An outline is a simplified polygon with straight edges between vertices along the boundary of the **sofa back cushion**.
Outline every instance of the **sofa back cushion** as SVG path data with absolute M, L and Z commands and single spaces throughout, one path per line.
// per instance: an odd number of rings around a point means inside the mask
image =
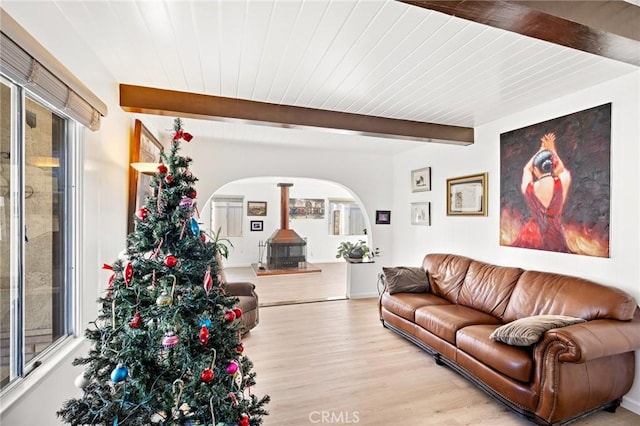
M 525 317 L 548 314 L 572 316 L 582 318 L 586 320 L 601 319 L 632 320 L 637 305 L 633 297 L 619 289 L 598 284 L 588 280 L 569 276 L 550 273 L 533 271 L 524 271 L 520 277 L 512 293 L 504 314 L 503 322 L 508 322 Z
M 459 294 L 457 303 L 469 307 L 476 309 L 500 319 L 502 319 L 511 294 L 520 276 L 523 272 L 522 268 L 497 266 L 473 260 L 470 264 Z
M 457 303 L 458 295 L 471 262 L 471 259 L 462 256 L 449 254 L 427 254 L 423 261 L 423 268 L 427 273 L 432 293 L 445 299 L 452 303 Z

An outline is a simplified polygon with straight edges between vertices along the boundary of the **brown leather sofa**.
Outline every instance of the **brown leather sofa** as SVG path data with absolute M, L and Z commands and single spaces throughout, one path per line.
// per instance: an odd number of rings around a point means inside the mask
M 248 282 L 231 282 L 224 284 L 227 295 L 237 297 L 239 300 L 236 306 L 242 310 L 242 315 L 240 318 L 240 330 L 242 334 L 245 334 L 259 324 L 259 317 L 258 296 L 255 290 L 255 284 Z
M 429 280 L 429 291 L 419 293 L 389 293 L 387 287 L 381 294 L 379 307 L 382 324 L 433 354 L 437 363 L 447 365 L 514 410 L 538 424 L 561 424 L 601 409 L 614 411 L 633 384 L 635 372 L 635 350 L 640 349 L 640 313 L 635 300 L 623 291 L 576 277 L 497 266 L 450 254 L 427 254 L 421 266 Z M 492 340 L 489 335 L 502 325 L 521 318 L 551 314 L 583 318 L 586 322 L 546 331 L 538 342 L 529 346 L 515 346 Z

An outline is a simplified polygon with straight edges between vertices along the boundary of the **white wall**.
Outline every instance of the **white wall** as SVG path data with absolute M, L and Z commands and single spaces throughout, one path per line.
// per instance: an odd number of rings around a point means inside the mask
M 450 252 L 501 265 L 511 265 L 584 277 L 608 285 L 619 287 L 640 300 L 640 247 L 639 169 L 640 153 L 640 71 L 615 80 L 475 128 L 475 145 L 467 147 L 428 145 L 394 157 L 394 212 L 397 218 L 407 219 L 394 221 L 393 264 L 420 265 L 425 254 L 431 252 Z M 512 130 L 603 104 L 612 102 L 611 192 L 610 259 L 499 246 L 499 189 L 500 134 Z M 488 217 L 446 217 L 446 178 L 488 172 L 489 187 L 488 202 Z M 411 193 L 407 183 L 410 171 L 425 166 L 432 166 L 432 192 Z M 432 227 L 412 226 L 409 219 L 410 202 L 430 201 L 432 205 Z M 640 369 L 637 369 L 635 384 L 624 400 L 624 406 L 640 414 Z M 636 364 L 640 366 L 640 357 L 636 354 Z
M 188 144 L 182 144 L 182 154 L 198 159 L 192 163 L 191 170 L 198 179 L 197 188 L 199 203 L 203 202 L 202 217 L 207 224 L 208 198 L 222 187 L 227 194 L 226 185 L 241 179 L 284 176 L 283 181 L 288 178 L 326 180 L 344 188 L 358 201 L 371 222 L 367 236 L 370 247 L 380 247 L 381 256 L 375 260 L 381 265 L 389 265 L 391 252 L 392 226 L 375 224 L 375 210 L 392 210 L 392 165 L 387 156 L 381 155 L 325 150 L 313 150 L 291 147 L 283 147 L 255 144 L 239 144 L 231 141 L 195 138 Z M 264 224 L 265 230 L 260 237 L 248 236 L 254 240 L 255 252 L 251 252 L 251 242 L 247 242 L 249 254 L 243 253 L 244 257 L 232 258 L 227 265 L 257 262 L 257 240 L 268 238 L 280 224 L 279 213 L 272 215 L 279 204 L 279 189 L 273 184 L 253 190 L 259 199 L 251 201 L 268 201 L 268 218 Z M 326 261 L 335 260 L 335 252 L 340 238 L 336 237 L 335 243 L 328 239 L 320 246 L 316 246 L 314 241 L 310 241 L 309 253 L 313 249 L 315 261 Z M 320 186 L 306 190 L 302 193 L 296 191 L 303 190 L 295 185 L 290 188 L 290 197 L 320 198 L 323 190 Z M 311 221 L 293 220 L 290 226 L 303 237 L 310 232 Z M 376 283 L 372 282 L 368 295 L 377 295 Z M 245 218 L 260 220 L 260 217 Z M 326 218 L 322 226 L 326 229 Z M 392 225 L 395 219 L 392 213 Z
M 262 240 L 263 244 L 281 226 L 280 207 L 280 190 L 276 182 L 294 183 L 289 189 L 290 198 L 323 199 L 328 210 L 328 199 L 353 199 L 349 191 L 335 183 L 315 179 L 285 178 L 274 179 L 269 177 L 246 179 L 229 183 L 220 188 L 215 195 L 220 196 L 244 196 L 243 229 L 243 237 L 232 237 L 228 238 L 233 245 L 229 257 L 225 262 L 225 267 L 248 266 L 253 263 L 257 263 L 260 255 L 258 245 Z M 299 234 L 303 238 L 307 238 L 307 260 L 312 263 L 341 262 L 345 261 L 335 257 L 339 242 L 347 240 L 354 241 L 368 238 L 364 236 L 339 236 L 329 235 L 329 217 L 328 212 L 323 219 L 291 219 L 288 226 Z M 246 216 L 246 201 L 267 201 L 267 216 L 261 217 Z M 210 200 L 201 208 L 206 215 L 202 214 L 201 218 L 204 223 L 203 227 L 208 227 L 210 214 Z M 250 224 L 252 220 L 263 220 L 263 231 L 250 231 Z M 266 251 L 261 261 L 266 262 Z M 202 198 L 206 198 L 207 194 L 201 194 Z

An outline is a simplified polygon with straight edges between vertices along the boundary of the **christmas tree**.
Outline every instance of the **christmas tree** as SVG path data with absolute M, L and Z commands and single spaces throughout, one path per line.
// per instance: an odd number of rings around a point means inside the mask
M 195 178 L 189 170 L 190 158 L 178 155 L 181 140 L 189 142 L 193 136 L 183 131 L 181 120 L 176 118 L 170 152 L 161 154 L 161 162 L 151 180 L 152 193 L 136 213 L 134 231 L 128 235 L 126 252 L 111 265 L 103 266 L 113 271 L 105 294 L 99 300 L 101 307 L 98 317 L 84 334 L 93 345 L 87 356 L 73 360 L 74 365 L 85 365 L 85 371 L 75 382 L 84 392 L 83 397 L 66 401 L 57 414 L 66 422 L 75 425 L 94 424 L 115 425 L 188 425 L 241 426 L 261 424 L 269 396 L 259 398 L 250 391 L 256 380 L 251 361 L 244 355 L 238 321 L 242 313 L 235 305 L 238 299 L 226 295 L 218 276 L 219 268 L 215 253 L 227 254 L 225 242 L 199 229 L 197 217 Z

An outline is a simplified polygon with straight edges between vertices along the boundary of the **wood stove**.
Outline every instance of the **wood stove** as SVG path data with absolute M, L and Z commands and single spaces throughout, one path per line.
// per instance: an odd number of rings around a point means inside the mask
M 280 229 L 276 230 L 273 234 L 267 241 L 267 262 L 269 269 L 280 269 L 297 268 L 306 262 L 306 240 L 301 237 L 293 230 L 289 228 L 289 187 L 294 185 L 290 183 L 279 183 L 277 186 L 281 188 L 281 224 Z

